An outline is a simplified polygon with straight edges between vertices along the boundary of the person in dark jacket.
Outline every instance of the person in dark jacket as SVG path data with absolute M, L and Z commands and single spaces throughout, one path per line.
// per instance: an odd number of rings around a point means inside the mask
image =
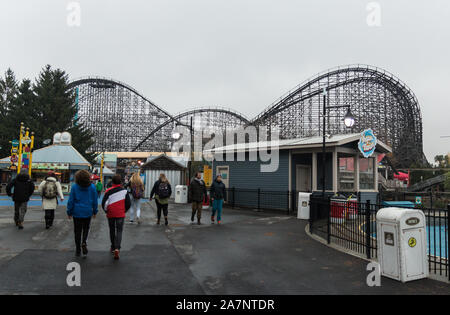
M 20 230 L 23 229 L 23 225 L 24 217 L 26 213 L 27 209 L 27 203 L 34 191 L 35 187 L 28 174 L 28 169 L 22 169 L 18 175 L 8 184 L 6 190 L 8 196 L 12 197 L 14 203 L 14 207 L 15 211 L 14 218 L 15 224 Z M 12 192 L 13 187 L 14 191 Z
M 217 212 L 217 223 L 221 225 L 221 222 L 223 202 L 226 195 L 226 189 L 225 185 L 222 180 L 222 176 L 218 175 L 213 183 L 212 183 L 210 191 L 210 198 L 212 202 L 212 212 L 211 221 L 213 225 L 214 221 L 216 212 Z
M 201 217 L 203 201 L 207 195 L 206 186 L 204 182 L 201 178 L 201 173 L 197 172 L 194 177 L 189 186 L 188 192 L 188 196 L 189 202 L 192 202 L 192 209 L 191 222 L 194 222 L 195 214 L 197 213 L 198 226 L 201 224 Z
M 161 211 L 162 211 L 164 215 L 165 219 L 165 225 L 168 226 L 168 207 L 169 199 L 172 193 L 171 186 L 165 174 L 161 173 L 159 179 L 155 182 L 150 195 L 150 202 L 155 195 L 155 200 L 157 207 L 157 225 L 160 225 Z
M 87 239 L 88 237 L 91 219 L 93 217 L 95 218 L 98 211 L 98 198 L 96 188 L 91 182 L 89 172 L 85 170 L 80 170 L 75 173 L 75 183 L 71 188 L 70 194 L 67 206 L 67 214 L 70 220 L 73 218 L 76 249 L 76 255 L 77 257 L 81 255 L 81 249 L 83 252 L 83 256 L 86 257 L 88 252 L 87 245 Z
M 106 190 L 102 202 L 102 209 L 106 212 L 110 231 L 111 251 L 114 255 L 114 259 L 118 261 L 121 247 L 122 234 L 126 213 L 131 208 L 131 198 L 126 189 L 121 186 L 122 177 L 117 173 L 112 179 L 112 187 Z

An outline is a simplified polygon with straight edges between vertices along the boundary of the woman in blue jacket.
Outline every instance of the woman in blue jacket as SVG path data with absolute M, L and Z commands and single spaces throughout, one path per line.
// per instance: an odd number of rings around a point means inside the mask
M 87 245 L 87 240 L 91 221 L 91 217 L 95 217 L 98 211 L 98 198 L 96 188 L 91 182 L 89 172 L 85 170 L 81 170 L 75 173 L 75 184 L 72 186 L 67 206 L 67 214 L 69 219 L 73 218 L 76 249 L 76 256 L 79 257 L 82 251 L 85 258 L 88 252 Z

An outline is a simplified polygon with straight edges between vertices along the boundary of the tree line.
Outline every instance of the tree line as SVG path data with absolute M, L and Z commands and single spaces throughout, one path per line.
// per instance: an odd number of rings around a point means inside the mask
M 94 142 L 93 135 L 91 131 L 79 121 L 77 114 L 77 105 L 75 101 L 75 92 L 69 85 L 69 75 L 61 69 L 52 69 L 50 65 L 46 65 L 34 80 L 26 79 L 18 81 L 13 71 L 9 68 L 0 79 L 0 158 L 9 156 L 11 147 L 10 141 L 19 137 L 19 130 L 21 122 L 35 133 L 35 150 L 45 146 L 43 142 L 47 139 L 52 139 L 55 132 L 69 131 L 72 136 L 72 144 L 91 164 L 94 160 L 95 154 L 88 151 Z

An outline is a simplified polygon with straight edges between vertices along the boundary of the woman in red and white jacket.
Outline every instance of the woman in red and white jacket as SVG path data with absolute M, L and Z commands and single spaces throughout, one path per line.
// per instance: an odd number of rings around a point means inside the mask
M 102 209 L 106 212 L 109 224 L 111 245 L 111 251 L 114 255 L 114 259 L 119 259 L 119 254 L 121 246 L 122 234 L 126 213 L 131 205 L 130 197 L 126 189 L 121 186 L 121 182 L 122 180 L 120 175 L 116 174 L 112 179 L 112 187 L 105 192 L 102 202 Z

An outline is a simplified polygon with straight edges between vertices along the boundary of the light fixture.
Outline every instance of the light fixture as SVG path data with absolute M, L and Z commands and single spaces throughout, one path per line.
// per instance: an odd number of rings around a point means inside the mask
M 350 110 L 350 107 L 344 117 L 344 122 L 345 126 L 349 128 L 353 127 L 355 123 L 355 119 Z
M 176 140 L 178 140 L 181 136 L 182 135 L 178 132 L 174 132 L 172 135 L 172 138 Z

